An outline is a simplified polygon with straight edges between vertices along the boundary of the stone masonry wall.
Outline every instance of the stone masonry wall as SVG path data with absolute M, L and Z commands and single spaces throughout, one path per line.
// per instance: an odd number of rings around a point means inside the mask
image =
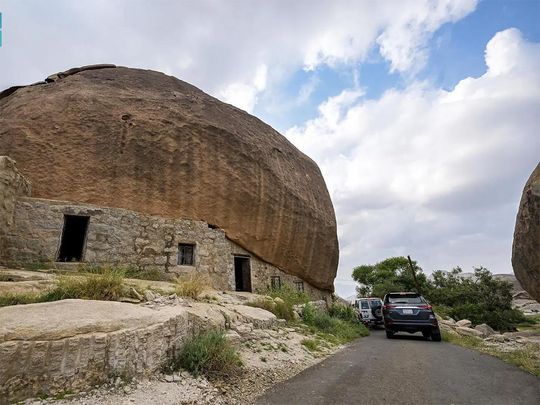
M 0 264 L 18 266 L 30 263 L 43 263 L 56 261 L 60 244 L 64 221 L 64 215 L 81 215 L 90 217 L 84 252 L 83 262 L 97 264 L 128 265 L 135 266 L 141 270 L 156 268 L 169 273 L 185 273 L 196 272 L 207 277 L 215 289 L 235 290 L 234 269 L 234 255 L 250 256 L 252 283 L 253 292 L 270 286 L 270 276 L 280 276 L 282 284 L 288 283 L 295 289 L 294 282 L 302 281 L 298 277 L 290 275 L 254 256 L 227 238 L 223 230 L 209 226 L 206 222 L 183 219 L 174 219 L 145 215 L 129 210 L 50 200 L 20 197 L 14 206 L 13 225 L 7 229 L 4 248 L 0 253 Z M 178 245 L 182 243 L 195 244 L 194 266 L 177 266 Z M 328 293 L 322 292 L 303 281 L 304 289 L 317 299 L 325 298 Z
M 15 161 L 6 156 L 0 156 L 0 253 L 5 250 L 5 238 L 8 228 L 12 226 L 14 214 L 16 199 L 18 195 L 26 196 L 30 195 L 31 191 L 30 183 L 19 173 L 16 167 Z

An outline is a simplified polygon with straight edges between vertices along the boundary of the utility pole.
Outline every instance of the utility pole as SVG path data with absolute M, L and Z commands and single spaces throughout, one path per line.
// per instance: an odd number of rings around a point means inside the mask
M 411 259 L 409 255 L 407 257 L 412 274 L 413 278 L 417 291 L 419 294 L 421 293 L 417 280 L 413 264 Z

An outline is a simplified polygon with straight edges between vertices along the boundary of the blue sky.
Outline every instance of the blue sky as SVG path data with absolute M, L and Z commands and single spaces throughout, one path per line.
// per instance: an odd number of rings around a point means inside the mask
M 436 86 L 446 89 L 451 89 L 461 80 L 466 77 L 479 77 L 485 70 L 484 52 L 486 45 L 495 33 L 511 27 L 518 28 L 526 39 L 536 42 L 540 41 L 540 0 L 485 0 L 479 2 L 475 11 L 459 21 L 442 25 L 434 34 L 432 39 L 428 42 L 429 56 L 427 64 L 413 79 L 430 81 Z M 404 88 L 410 78 L 395 72 L 390 72 L 390 63 L 382 58 L 375 46 L 366 60 L 353 65 L 345 64 L 335 67 L 321 66 L 314 71 L 297 70 L 289 79 L 280 84 L 279 95 L 284 98 L 296 96 L 305 84 L 316 80 L 316 87 L 313 91 L 309 100 L 293 109 L 288 108 L 284 111 L 278 111 L 271 105 L 276 102 L 275 96 L 267 101 L 263 96 L 254 109 L 255 114 L 281 131 L 315 117 L 318 105 L 329 97 L 339 94 L 342 90 L 354 86 L 356 79 L 365 92 L 365 99 L 375 99 L 380 97 L 383 92 L 391 88 Z
M 37 82 L 52 73 L 87 64 L 106 63 L 157 70 L 190 82 L 213 96 L 244 109 L 272 125 L 319 165 L 331 194 L 336 212 L 340 245 L 340 262 L 335 285 L 342 297 L 355 292 L 351 274 L 353 266 L 380 261 L 389 256 L 410 254 L 428 273 L 437 269 L 447 270 L 459 264 L 466 272 L 481 264 L 496 273 L 510 273 L 512 234 L 523 185 L 540 158 L 540 0 L 523 1 L 465 0 L 308 0 L 234 1 L 234 6 L 218 0 L 78 0 L 0 0 L 0 10 L 3 14 L 3 45 L 0 49 L 0 87 Z

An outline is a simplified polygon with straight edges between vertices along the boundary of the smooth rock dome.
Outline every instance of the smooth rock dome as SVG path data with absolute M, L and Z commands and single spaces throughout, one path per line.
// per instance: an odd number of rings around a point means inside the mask
M 515 275 L 523 287 L 535 300 L 540 301 L 540 163 L 539 163 L 528 180 L 524 188 L 520 204 L 515 226 L 512 256 L 512 263 Z
M 159 216 L 203 220 L 224 230 L 227 236 L 253 254 L 291 274 L 297 275 L 322 290 L 332 290 L 338 262 L 338 246 L 334 210 L 323 178 L 317 165 L 295 147 L 282 135 L 258 119 L 237 108 L 219 101 L 187 83 L 159 72 L 104 65 L 71 70 L 51 76 L 45 82 L 30 86 L 8 89 L 0 94 L 0 153 L 16 160 L 20 171 L 31 181 L 34 197 L 81 202 L 129 209 Z

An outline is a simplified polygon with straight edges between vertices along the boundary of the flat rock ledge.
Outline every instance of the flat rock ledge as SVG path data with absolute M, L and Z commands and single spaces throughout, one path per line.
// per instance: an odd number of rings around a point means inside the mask
M 231 329 L 239 332 L 254 328 L 271 328 L 276 322 L 276 317 L 268 311 L 248 306 L 199 303 L 151 308 L 117 302 L 81 300 L 65 300 L 55 302 L 15 306 L 0 308 L 0 405 L 43 395 L 51 396 L 63 392 L 77 392 L 102 383 L 113 377 L 129 378 L 138 375 L 148 375 L 161 369 L 185 343 L 188 339 L 199 332 L 210 328 Z

